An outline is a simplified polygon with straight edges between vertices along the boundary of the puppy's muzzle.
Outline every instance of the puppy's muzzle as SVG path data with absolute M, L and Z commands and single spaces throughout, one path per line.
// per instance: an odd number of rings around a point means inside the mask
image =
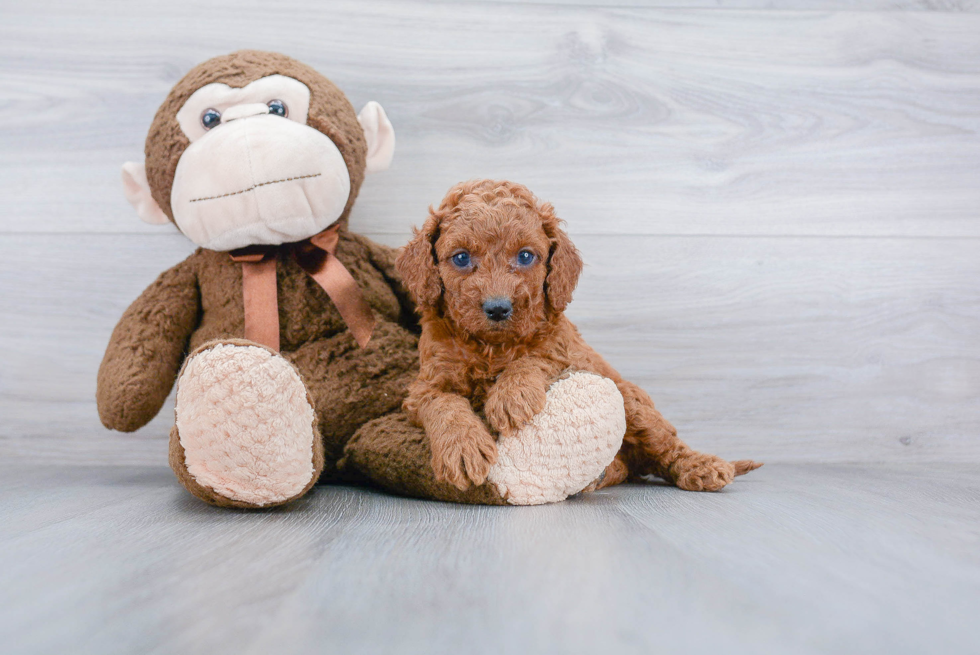
M 482 308 L 487 318 L 492 321 L 497 322 L 505 321 L 511 317 L 513 309 L 511 299 L 500 297 L 488 298 L 483 304 Z

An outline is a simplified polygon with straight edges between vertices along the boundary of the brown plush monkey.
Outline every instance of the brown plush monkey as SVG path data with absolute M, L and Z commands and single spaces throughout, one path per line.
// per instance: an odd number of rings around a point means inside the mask
M 347 230 L 347 220 L 366 171 L 385 169 L 391 160 L 395 137 L 381 106 L 370 102 L 358 116 L 338 87 L 307 66 L 280 54 L 243 50 L 196 66 L 174 87 L 155 116 L 146 141 L 145 164 L 125 164 L 123 174 L 126 193 L 142 219 L 152 223 L 172 222 L 200 248 L 184 261 L 163 273 L 126 311 L 113 333 L 98 375 L 97 401 L 101 420 L 109 428 L 132 432 L 147 423 L 158 411 L 177 381 L 176 424 L 171 434 L 171 463 L 181 482 L 192 494 L 217 505 L 249 507 L 278 505 L 304 494 L 317 480 L 337 478 L 336 464 L 348 439 L 367 421 L 400 409 L 405 390 L 417 370 L 417 325 L 412 305 L 394 269 L 394 251 Z
M 379 104 L 369 103 L 358 115 L 338 87 L 311 68 L 280 54 L 244 50 L 197 65 L 174 87 L 157 113 L 146 140 L 145 163 L 123 166 L 124 191 L 143 221 L 174 224 L 201 248 L 162 275 L 127 309 L 113 333 L 98 375 L 97 403 L 102 422 L 111 429 L 133 431 L 155 417 L 176 381 L 175 425 L 171 432 L 170 461 L 181 483 L 195 496 L 219 506 L 270 507 L 301 497 L 319 480 L 368 480 L 400 493 L 462 502 L 523 504 L 558 500 L 585 487 L 613 456 L 622 437 L 623 399 L 604 390 L 601 380 L 555 381 L 548 406 L 524 434 L 527 440 L 511 439 L 488 483 L 463 492 L 434 478 L 427 435 L 409 422 L 400 407 L 418 370 L 418 325 L 409 295 L 395 270 L 393 251 L 347 230 L 348 216 L 366 172 L 387 168 L 395 145 L 392 128 Z M 565 474 L 571 442 L 589 466 L 577 465 L 575 477 Z M 585 417 L 576 428 L 567 422 L 577 412 Z

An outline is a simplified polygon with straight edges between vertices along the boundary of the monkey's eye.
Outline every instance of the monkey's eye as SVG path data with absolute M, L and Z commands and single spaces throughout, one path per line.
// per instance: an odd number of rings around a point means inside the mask
M 288 113 L 287 107 L 283 101 L 275 99 L 268 102 L 267 104 L 269 108 L 269 113 L 282 117 L 286 117 Z
M 203 112 L 201 119 L 201 123 L 206 130 L 209 130 L 218 125 L 221 120 L 221 113 L 211 107 Z
M 534 263 L 536 259 L 536 255 L 532 251 L 527 249 L 523 249 L 518 253 L 517 258 L 517 262 L 519 266 L 525 267 L 529 266 Z
M 464 269 L 470 266 L 471 262 L 470 254 L 466 251 L 460 251 L 452 256 L 451 259 L 452 263 L 459 269 Z

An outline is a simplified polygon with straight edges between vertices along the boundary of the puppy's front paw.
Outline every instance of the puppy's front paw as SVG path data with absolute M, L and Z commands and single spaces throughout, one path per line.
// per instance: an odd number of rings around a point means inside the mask
M 694 452 L 677 460 L 668 468 L 675 485 L 682 489 L 690 491 L 718 491 L 733 481 L 736 471 L 733 464 L 719 457 L 708 454 Z
M 448 434 L 444 434 L 430 440 L 432 451 L 432 467 L 437 480 L 449 483 L 461 490 L 469 489 L 471 483 L 478 486 L 484 483 L 491 467 L 497 460 L 497 448 L 493 437 L 480 422 L 475 422 L 470 425 L 462 426 Z
M 506 384 L 499 383 L 490 390 L 484 408 L 484 412 L 488 422 L 493 429 L 503 435 L 508 435 L 520 429 L 530 422 L 533 417 L 545 409 L 547 400 L 546 389 L 543 384 L 537 384 L 533 381 L 528 381 L 527 385 L 514 383 Z

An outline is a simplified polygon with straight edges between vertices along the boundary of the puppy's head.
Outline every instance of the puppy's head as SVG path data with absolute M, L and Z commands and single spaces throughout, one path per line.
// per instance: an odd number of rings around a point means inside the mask
M 458 184 L 450 190 L 437 209 L 430 208 L 430 216 L 399 255 L 396 266 L 420 308 L 435 310 L 469 334 L 495 343 L 533 335 L 541 326 L 563 311 L 570 300 L 582 267 L 581 258 L 559 223 L 550 204 L 540 203 L 525 186 L 509 182 L 479 180 Z

